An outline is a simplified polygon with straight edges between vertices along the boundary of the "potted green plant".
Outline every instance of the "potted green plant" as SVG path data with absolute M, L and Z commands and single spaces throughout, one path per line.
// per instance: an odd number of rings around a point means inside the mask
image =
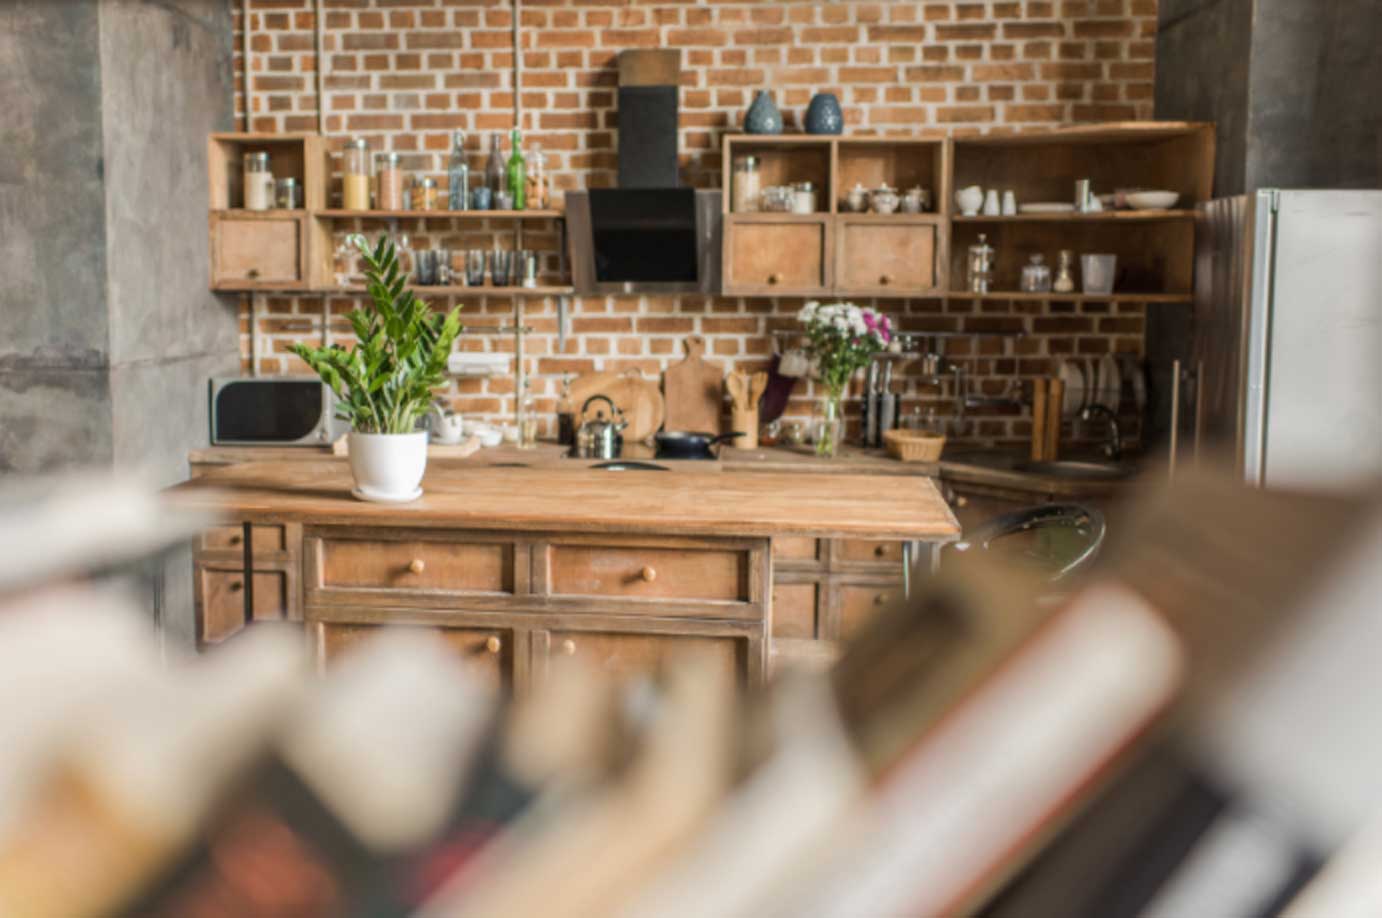
M 348 442 L 356 498 L 382 502 L 405 502 L 417 499 L 426 464 L 428 433 L 416 429 L 418 420 L 429 411 L 435 389 L 443 382 L 452 345 L 462 330 L 458 307 L 447 314 L 437 313 L 407 289 L 407 275 L 400 267 L 395 246 L 383 235 L 372 250 L 364 237 L 355 233 L 346 240 L 362 254 L 369 298 L 368 308 L 354 309 L 347 315 L 357 338 L 355 347 L 294 345 L 291 349 L 309 365 L 335 394 L 337 416 L 351 424 Z

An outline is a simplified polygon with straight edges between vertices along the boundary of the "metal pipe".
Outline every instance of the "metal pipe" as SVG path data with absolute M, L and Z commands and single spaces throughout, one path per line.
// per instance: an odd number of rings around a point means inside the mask
M 258 377 L 257 361 L 258 357 L 257 336 L 258 304 L 259 294 L 251 291 L 250 297 L 249 332 L 249 372 L 251 377 Z
M 243 121 L 243 130 L 248 133 L 250 129 L 251 95 L 251 83 L 250 79 L 251 63 L 249 0 L 242 0 L 241 8 L 242 14 L 242 77 L 244 112 Z
M 523 130 L 522 119 L 522 102 L 521 98 L 522 82 L 521 35 L 520 21 L 522 9 L 522 0 L 513 0 L 512 42 L 513 46 L 513 87 L 514 109 L 514 129 Z
M 1174 480 L 1176 473 L 1180 418 L 1181 380 L 1181 360 L 1174 360 L 1172 370 L 1170 437 L 1168 465 L 1168 479 Z
M 314 13 L 314 21 L 316 68 L 316 81 L 317 130 L 319 134 L 325 134 L 324 83 L 324 34 L 322 0 L 315 0 Z

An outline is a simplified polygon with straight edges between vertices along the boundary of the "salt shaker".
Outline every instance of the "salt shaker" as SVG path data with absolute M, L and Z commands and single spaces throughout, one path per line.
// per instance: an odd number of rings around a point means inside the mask
M 1017 214 L 1017 203 L 1014 190 L 1009 189 L 1003 192 L 1001 211 L 1003 216 L 1013 216 Z
M 985 216 L 997 216 L 1001 214 L 1001 209 L 998 191 L 995 189 L 989 189 L 986 194 L 982 212 Z

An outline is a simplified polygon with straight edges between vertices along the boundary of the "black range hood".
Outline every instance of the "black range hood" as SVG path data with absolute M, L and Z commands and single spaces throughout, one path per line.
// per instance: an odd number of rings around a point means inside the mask
M 577 294 L 717 292 L 719 285 L 720 217 L 721 193 L 680 187 L 677 158 L 679 51 L 624 51 L 619 57 L 618 166 L 619 188 L 567 193 L 566 208 L 573 281 Z

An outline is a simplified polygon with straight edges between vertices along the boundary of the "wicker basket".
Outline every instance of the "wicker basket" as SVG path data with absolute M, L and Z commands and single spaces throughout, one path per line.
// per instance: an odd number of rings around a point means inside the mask
M 889 453 L 895 458 L 904 462 L 935 462 L 940 460 L 946 440 L 946 436 L 925 433 L 920 431 L 893 429 L 884 432 L 884 439 Z

